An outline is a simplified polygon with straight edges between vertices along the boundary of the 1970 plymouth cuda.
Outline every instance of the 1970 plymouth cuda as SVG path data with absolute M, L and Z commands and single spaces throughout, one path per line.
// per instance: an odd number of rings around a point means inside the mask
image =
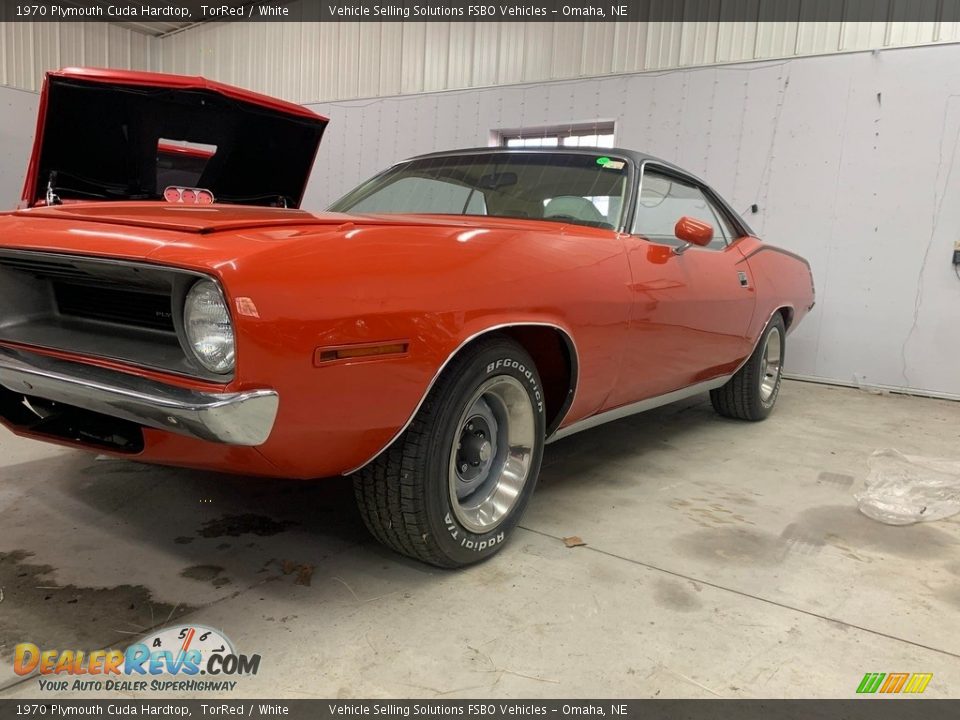
M 74 68 L 47 75 L 21 209 L 0 215 L 0 420 L 17 435 L 149 462 L 271 477 L 306 478 L 352 474 L 361 513 L 375 537 L 401 553 L 441 566 L 463 566 L 494 554 L 514 530 L 534 491 L 545 442 L 707 390 L 717 411 L 727 417 L 761 421 L 777 402 L 787 335 L 814 304 L 812 277 L 804 259 L 759 241 L 738 213 L 702 181 L 667 162 L 629 150 L 488 148 L 431 154 L 396 164 L 318 214 L 298 210 L 327 119 L 298 106 L 198 78 Z

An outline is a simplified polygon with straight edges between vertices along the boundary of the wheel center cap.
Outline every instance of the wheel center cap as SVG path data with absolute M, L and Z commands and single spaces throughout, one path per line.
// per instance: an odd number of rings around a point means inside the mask
M 456 459 L 458 473 L 462 482 L 471 483 L 481 481 L 489 466 L 496 452 L 493 436 L 490 425 L 486 418 L 475 414 L 465 425 L 462 430 L 458 441 Z
M 478 453 L 479 458 L 482 463 L 486 463 L 490 459 L 492 452 L 492 446 L 489 441 L 485 441 L 480 445 Z

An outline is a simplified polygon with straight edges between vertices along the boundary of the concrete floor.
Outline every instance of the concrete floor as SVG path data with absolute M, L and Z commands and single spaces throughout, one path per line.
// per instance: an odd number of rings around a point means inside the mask
M 540 487 L 521 529 L 498 557 L 467 571 L 445 572 L 399 558 L 369 540 L 353 506 L 349 482 L 339 479 L 316 483 L 279 483 L 109 461 L 0 434 L 0 697 L 40 696 L 36 678 L 18 682 L 11 669 L 13 645 L 24 640 L 56 648 L 124 647 L 149 626 L 193 622 L 223 629 L 241 652 L 262 654 L 261 674 L 240 681 L 235 697 L 851 697 L 865 672 L 933 672 L 926 696 L 958 696 L 960 682 L 960 517 L 923 525 L 890 528 L 858 514 L 852 495 L 863 482 L 869 452 L 884 447 L 943 458 L 960 456 L 960 403 L 865 393 L 847 389 L 786 381 L 774 416 L 760 425 L 722 420 L 704 396 L 599 428 L 547 447 Z M 588 546 L 567 549 L 560 538 L 579 534 Z

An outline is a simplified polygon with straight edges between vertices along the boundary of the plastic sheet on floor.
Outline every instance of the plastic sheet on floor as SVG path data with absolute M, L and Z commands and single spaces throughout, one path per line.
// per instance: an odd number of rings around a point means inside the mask
M 903 454 L 893 448 L 874 451 L 868 462 L 869 469 L 865 489 L 854 496 L 862 513 L 875 520 L 889 525 L 902 525 L 939 520 L 960 513 L 960 460 L 955 460 Z

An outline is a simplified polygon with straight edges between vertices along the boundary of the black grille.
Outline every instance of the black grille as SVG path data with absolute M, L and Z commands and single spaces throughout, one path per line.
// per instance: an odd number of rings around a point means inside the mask
M 55 261 L 13 256 L 0 256 L 0 266 L 26 273 L 42 278 L 48 277 L 72 280 L 81 280 L 94 278 L 89 273 L 77 267 L 69 261 L 59 259 Z
M 175 329 L 172 316 L 170 295 L 165 294 L 54 281 L 53 286 L 58 310 L 61 316 L 73 317 L 113 323 L 174 333 Z

